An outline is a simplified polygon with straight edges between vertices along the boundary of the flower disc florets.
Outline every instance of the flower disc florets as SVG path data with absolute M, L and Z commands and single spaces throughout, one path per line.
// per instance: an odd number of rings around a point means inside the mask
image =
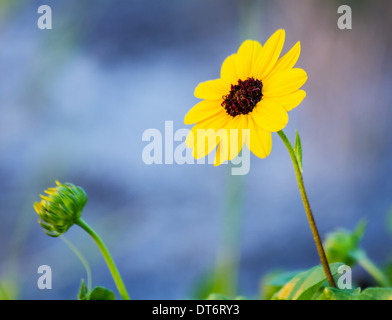
M 261 81 L 253 78 L 249 78 L 244 81 L 240 79 L 237 85 L 231 85 L 231 89 L 229 94 L 223 97 L 224 101 L 223 100 L 222 105 L 228 114 L 234 117 L 240 114 L 247 114 L 251 112 L 259 101 L 263 98 L 262 89 L 263 86 Z

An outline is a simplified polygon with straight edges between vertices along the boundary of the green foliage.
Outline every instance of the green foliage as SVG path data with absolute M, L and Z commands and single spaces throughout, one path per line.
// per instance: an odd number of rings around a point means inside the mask
M 355 290 L 342 290 L 330 287 L 326 287 L 322 293 L 318 298 L 318 300 L 392 300 L 392 288 L 368 288 L 361 292 L 359 288 Z
M 343 290 L 335 288 L 329 287 L 325 287 L 323 291 L 317 298 L 317 300 L 357 300 L 356 297 L 357 290 Z
M 261 284 L 260 291 L 260 295 L 261 299 L 268 300 L 272 298 L 274 294 L 278 292 L 285 284 L 302 271 L 275 271 L 270 273 L 269 273 L 263 277 Z
M 232 298 L 219 294 L 212 293 L 205 299 L 208 300 L 232 300 Z
M 365 290 L 360 294 L 361 298 L 360 300 L 392 300 L 392 288 L 368 288 Z
M 298 133 L 298 131 L 296 131 L 296 136 L 294 148 L 294 152 L 297 159 L 297 160 L 301 173 L 303 172 L 302 157 L 302 146 L 300 137 Z
M 383 271 L 390 283 L 392 283 L 392 260 L 389 260 L 386 264 L 383 269 Z
M 114 300 L 116 299 L 114 293 L 110 290 L 106 288 L 102 287 L 95 287 L 90 293 L 85 300 Z
M 287 283 L 273 296 L 272 300 L 311 300 L 317 296 L 319 290 L 326 281 L 326 276 L 323 269 L 321 265 L 319 265 L 307 271 L 301 273 L 295 276 Z M 330 265 L 331 272 L 333 276 L 337 274 L 339 267 L 343 265 L 342 263 L 334 263 Z
M 85 300 L 86 296 L 87 298 L 88 293 L 88 289 L 86 284 L 84 280 L 85 279 L 82 279 L 81 284 L 78 295 L 78 300 Z
M 219 280 L 219 284 L 226 280 L 222 277 L 216 279 L 214 276 L 214 272 L 210 271 L 201 276 L 196 283 L 194 290 L 192 294 L 192 298 L 198 300 L 241 300 L 246 298 L 241 297 L 231 298 L 228 294 L 216 293 L 216 288 L 220 289 L 215 280 Z M 224 286 L 224 284 L 221 285 Z
M 114 300 L 116 299 L 114 293 L 110 290 L 106 288 L 102 287 L 99 286 L 94 288 L 93 290 L 89 292 L 85 283 L 84 280 L 82 280 L 78 296 L 78 300 Z
M 361 292 L 361 288 L 357 288 L 353 290 L 341 289 L 330 287 L 327 285 L 325 273 L 321 265 L 319 265 L 309 270 L 300 273 L 296 275 L 284 285 L 283 285 L 281 289 L 272 296 L 272 300 L 392 300 L 392 288 L 367 288 Z M 288 272 L 267 276 L 268 286 L 273 287 L 273 283 L 277 286 L 281 284 L 285 277 L 290 277 Z M 329 265 L 333 276 L 337 276 L 339 268 L 345 264 L 340 263 L 334 263 Z
M 357 263 L 363 267 L 381 286 L 388 287 L 391 283 L 387 276 L 370 260 L 365 251 L 360 248 L 359 244 L 363 237 L 365 231 L 366 223 L 362 220 L 353 232 L 343 229 L 338 230 L 327 235 L 324 245 L 325 251 L 329 262 L 342 262 L 349 266 L 353 266 Z
M 212 293 L 205 299 L 208 300 L 247 300 L 247 299 L 241 296 L 235 297 L 237 298 L 232 298 L 219 294 Z
M 283 300 L 392 300 L 392 288 L 390 288 L 392 277 L 392 263 L 382 271 L 369 259 L 365 251 L 359 248 L 359 244 L 363 237 L 365 231 L 366 223 L 362 220 L 357 226 L 354 231 L 350 231 L 343 229 L 328 234 L 324 246 L 329 261 L 332 274 L 336 281 L 339 277 L 338 270 L 343 265 L 353 266 L 357 263 L 367 270 L 382 287 L 367 288 L 362 291 L 358 288 L 352 290 L 329 287 L 326 278 L 324 271 L 321 265 L 315 267 L 307 271 L 296 274 L 285 272 L 276 272 L 269 274 L 263 279 L 262 286 L 262 298 L 266 299 Z
M 212 270 L 201 275 L 195 282 L 193 290 L 191 294 L 192 299 L 201 300 L 208 299 L 209 295 L 213 292 L 214 279 Z
M 327 257 L 328 261 L 331 263 L 337 262 L 341 262 L 349 266 L 355 265 L 357 261 L 357 253 L 359 249 L 359 242 L 361 241 L 365 231 L 366 225 L 366 221 L 361 221 L 357 226 L 354 231 L 344 230 L 346 229 L 340 229 L 334 232 L 328 234 L 324 243 L 324 247 Z
M 19 292 L 19 288 L 17 280 L 12 277 L 6 278 L 7 277 L 3 277 L 1 278 L 0 279 L 0 300 L 15 300 L 18 298 Z

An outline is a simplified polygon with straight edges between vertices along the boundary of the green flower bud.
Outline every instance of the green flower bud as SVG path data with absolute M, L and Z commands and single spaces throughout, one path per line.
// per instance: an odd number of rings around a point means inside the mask
M 343 229 L 338 230 L 334 232 L 328 234 L 324 242 L 324 247 L 329 264 L 330 263 L 341 262 L 349 266 L 353 266 L 357 261 L 357 254 L 361 251 L 359 247 L 359 243 L 363 236 L 365 229 L 366 223 L 362 221 L 358 225 L 354 231 L 350 231 Z
M 56 181 L 57 186 L 44 191 L 47 195 L 40 195 L 41 199 L 41 202 L 35 202 L 34 207 L 40 218 L 38 221 L 40 225 L 44 228 L 45 233 L 52 237 L 56 237 L 66 232 L 81 216 L 82 211 L 88 199 L 87 195 L 81 187 L 77 187 L 70 183 L 61 184 L 60 182 Z

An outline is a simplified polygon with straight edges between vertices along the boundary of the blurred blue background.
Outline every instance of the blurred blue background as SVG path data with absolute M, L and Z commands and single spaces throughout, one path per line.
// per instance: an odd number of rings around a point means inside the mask
M 192 92 L 199 82 L 219 77 L 220 66 L 226 56 L 235 52 L 243 39 L 252 38 L 264 43 L 276 29 L 286 29 L 285 53 L 299 40 L 303 51 L 297 65 L 307 71 L 309 79 L 304 87 L 308 95 L 300 107 L 289 113 L 290 121 L 285 131 L 293 140 L 296 128 L 302 136 L 305 182 L 320 232 L 323 236 L 337 227 L 353 228 L 361 218 L 369 219 L 363 245 L 375 261 L 383 263 L 391 256 L 392 239 L 386 228 L 386 215 L 392 204 L 392 108 L 391 73 L 392 1 L 240 1 L 228 0 L 172 1 L 144 0 L 123 1 L 61 0 L 53 1 L 1 0 L 0 9 L 0 282 L 13 288 L 11 294 L 20 299 L 74 299 L 85 272 L 81 263 L 63 241 L 47 237 L 38 224 L 33 205 L 43 190 L 54 185 L 54 181 L 71 182 L 84 188 L 90 198 L 82 216 L 102 237 L 112 253 L 132 297 L 136 299 L 172 299 L 191 298 L 200 278 L 214 268 L 217 253 L 229 183 L 238 183 L 237 191 L 243 194 L 242 220 L 239 225 L 241 254 L 239 278 L 239 294 L 251 297 L 257 296 L 261 276 L 274 268 L 288 269 L 309 268 L 320 263 L 300 197 L 290 159 L 278 136 L 273 134 L 273 151 L 265 161 L 252 156 L 250 173 L 243 177 L 230 178 L 228 165 L 147 165 L 142 162 L 143 131 L 154 128 L 164 131 L 164 120 L 174 120 L 174 130 L 187 127 L 182 123 L 186 113 L 197 101 Z M 80 250 L 91 264 L 94 285 L 103 285 L 117 292 L 104 260 L 92 240 L 78 227 L 72 227 L 66 235 Z M 337 7 L 348 3 L 353 9 L 353 30 L 340 30 L 337 26 Z M 38 265 L 50 264 L 53 274 L 53 290 L 38 290 Z M 50 5 L 53 12 L 53 30 L 39 30 L 37 8 L 42 4 Z M 367 277 L 358 270 L 356 276 Z

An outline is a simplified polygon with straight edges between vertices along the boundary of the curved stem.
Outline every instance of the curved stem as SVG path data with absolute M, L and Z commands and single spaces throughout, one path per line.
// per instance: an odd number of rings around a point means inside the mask
M 108 250 L 101 239 L 89 225 L 81 218 L 75 223 L 78 225 L 88 233 L 94 240 L 98 246 L 101 251 L 110 270 L 113 278 L 116 284 L 120 294 L 123 300 L 130 300 L 129 296 L 120 274 Z
M 336 285 L 330 270 L 329 266 L 318 230 L 309 202 L 305 188 L 301 171 L 299 166 L 298 161 L 293 148 L 285 133 L 281 130 L 282 131 L 277 132 L 280 137 L 285 145 L 290 155 L 294 168 L 299 188 L 304 206 L 307 217 L 320 258 L 321 262 L 329 284 L 332 287 L 336 287 Z
M 91 269 L 87 261 L 81 252 L 74 246 L 72 242 L 65 237 L 63 233 L 60 237 L 65 243 L 74 253 L 77 256 L 84 267 L 87 275 L 87 287 L 90 292 L 92 288 L 92 282 Z

